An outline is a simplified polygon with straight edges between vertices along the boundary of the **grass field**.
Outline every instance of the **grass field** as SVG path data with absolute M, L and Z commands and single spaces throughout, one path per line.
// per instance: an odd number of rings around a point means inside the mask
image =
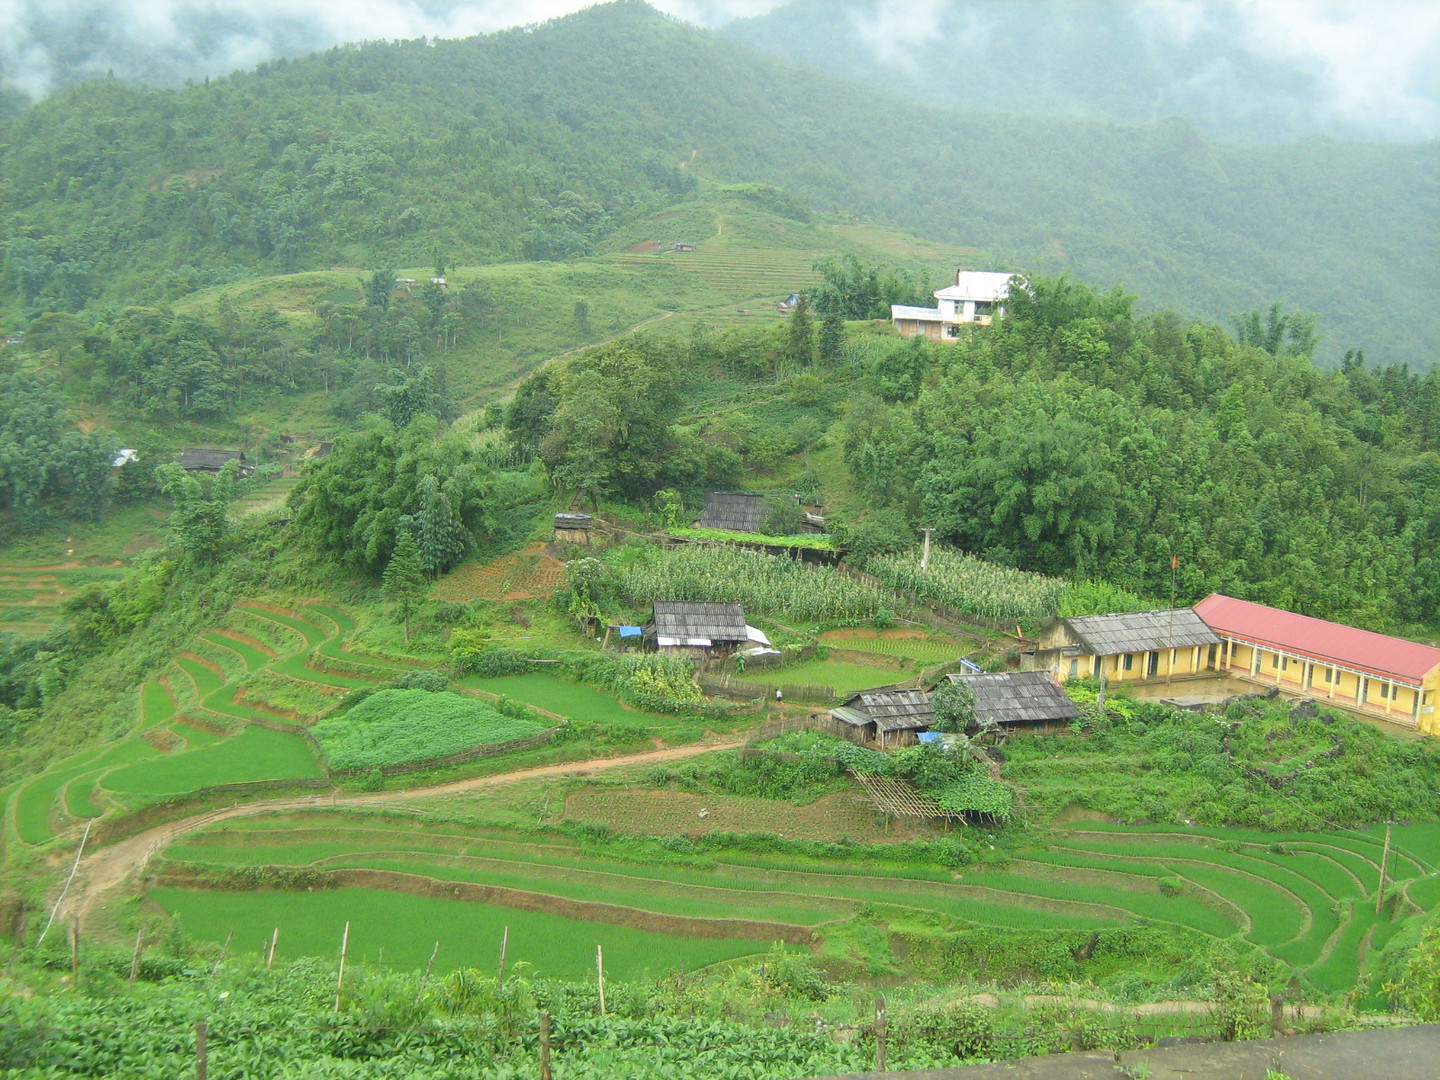
M 531 912 L 451 900 L 426 898 L 362 889 L 341 889 L 311 893 L 263 892 L 219 892 L 156 888 L 150 898 L 179 919 L 185 931 L 198 939 L 221 942 L 234 931 L 233 952 L 256 954 L 268 946 L 273 929 L 279 927 L 278 963 L 301 956 L 337 957 L 344 923 L 350 922 L 349 959 L 404 969 L 423 968 L 438 939 L 437 971 L 472 965 L 488 970 L 495 964 L 504 927 L 509 927 L 508 966 L 525 962 L 535 976 L 593 978 L 596 946 L 603 946 L 606 972 L 616 979 L 642 979 L 764 951 L 770 943 L 739 939 L 685 938 Z

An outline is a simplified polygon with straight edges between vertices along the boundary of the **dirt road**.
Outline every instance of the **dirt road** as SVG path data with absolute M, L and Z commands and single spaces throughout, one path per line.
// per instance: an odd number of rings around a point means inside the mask
M 58 914 L 61 919 L 78 913 L 83 923 L 99 898 L 142 870 L 158 852 L 180 837 L 217 822 L 260 813 L 334 806 L 375 806 L 414 798 L 459 794 L 547 776 L 581 776 L 626 765 L 656 763 L 742 746 L 743 740 L 705 742 L 614 757 L 534 767 L 423 788 L 352 794 L 294 796 L 250 802 L 201 813 L 170 822 L 83 854 L 72 883 Z

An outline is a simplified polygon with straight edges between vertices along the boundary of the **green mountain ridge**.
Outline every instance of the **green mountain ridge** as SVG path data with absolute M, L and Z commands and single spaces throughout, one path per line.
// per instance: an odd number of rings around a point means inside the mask
M 1152 303 L 1219 322 L 1275 300 L 1320 314 L 1323 360 L 1358 345 L 1379 361 L 1427 365 L 1440 338 L 1434 306 L 1437 145 L 1351 144 L 1320 138 L 1266 148 L 1209 144 L 1179 120 L 1141 126 L 954 116 L 774 58 L 658 15 L 645 4 L 621 1 L 542 25 L 463 41 L 347 47 L 179 91 L 145 91 L 110 82 L 88 84 L 31 108 L 0 130 L 0 234 L 8 270 L 0 303 L 10 316 L 93 304 L 174 299 L 197 287 L 256 272 L 565 258 L 602 249 L 629 222 L 681 202 L 703 181 L 773 183 L 802 201 L 907 229 L 941 244 L 984 250 L 997 267 L 1072 274 L 1103 285 L 1121 281 Z

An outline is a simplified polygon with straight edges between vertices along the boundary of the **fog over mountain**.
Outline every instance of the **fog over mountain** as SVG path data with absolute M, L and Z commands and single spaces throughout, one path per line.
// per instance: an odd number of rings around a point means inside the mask
M 1414 140 L 1440 136 L 1440 6 L 1428 0 L 1335 0 L 1011 0 L 795 0 L 657 0 L 655 7 L 683 20 L 723 30 L 746 44 L 880 85 L 920 101 L 980 112 L 1076 117 L 1137 124 L 1169 114 L 1184 116 L 1210 137 L 1271 141 L 1320 132 L 1342 137 Z M 105 77 L 170 87 L 357 40 L 451 38 L 536 23 L 588 6 L 581 0 L 186 0 L 10 0 L 0 5 L 0 115 L 77 82 Z

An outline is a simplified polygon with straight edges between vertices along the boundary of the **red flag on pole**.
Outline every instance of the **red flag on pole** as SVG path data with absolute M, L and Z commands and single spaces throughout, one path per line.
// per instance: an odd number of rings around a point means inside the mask
M 1172 570 L 1178 569 L 1178 554 L 1174 554 L 1172 557 Z

